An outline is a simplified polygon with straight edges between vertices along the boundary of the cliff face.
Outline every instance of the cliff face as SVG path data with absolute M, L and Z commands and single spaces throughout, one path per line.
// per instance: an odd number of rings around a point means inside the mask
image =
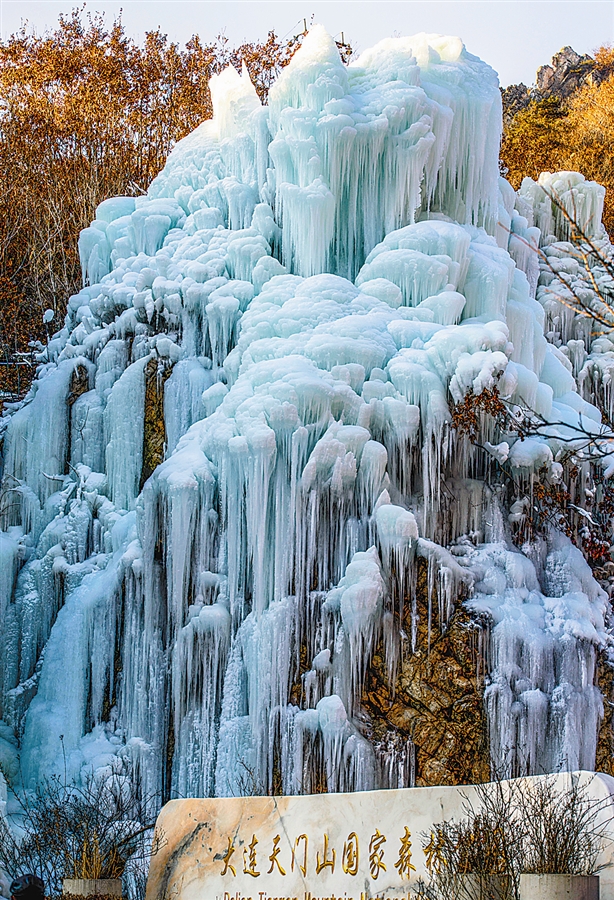
M 361 705 L 369 717 L 368 730 L 381 744 L 398 742 L 401 736 L 411 742 L 412 782 L 419 786 L 476 783 L 488 780 L 490 772 L 486 714 L 484 702 L 485 652 L 488 642 L 488 629 L 485 622 L 473 617 L 465 610 L 459 597 L 453 614 L 444 630 L 428 627 L 437 601 L 429 585 L 428 566 L 421 560 L 418 567 L 414 613 L 417 617 L 417 648 L 412 652 L 407 639 L 401 649 L 397 679 L 391 684 L 387 676 L 384 649 L 381 643 L 375 652 L 366 677 Z M 402 627 L 404 635 L 411 635 L 411 604 L 407 602 Z
M 594 58 L 589 55 L 580 55 L 567 45 L 553 56 L 550 65 L 545 65 L 539 68 L 536 75 L 536 84 L 535 88 L 537 96 L 544 98 L 555 94 L 562 99 L 566 99 L 588 81 L 602 81 L 609 73 L 599 67 Z
M 532 100 L 544 100 L 552 97 L 562 102 L 569 99 L 582 87 L 588 83 L 598 84 L 610 77 L 614 70 L 614 66 L 601 64 L 592 56 L 578 54 L 571 46 L 566 46 L 553 56 L 550 64 L 543 65 L 537 71 L 535 85 L 528 87 L 522 83 L 509 85 L 502 90 L 504 124 L 508 123 L 518 112 L 527 107 Z

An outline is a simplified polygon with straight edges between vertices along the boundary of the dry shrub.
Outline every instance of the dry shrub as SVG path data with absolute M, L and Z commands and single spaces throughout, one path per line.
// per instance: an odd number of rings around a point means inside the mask
M 12 830 L 5 820 L 0 818 L 0 866 L 12 879 L 26 872 L 33 872 L 42 877 L 50 897 L 61 896 L 63 878 L 92 879 L 122 878 L 129 862 L 131 869 L 141 869 L 162 844 L 161 835 L 153 835 L 154 824 L 149 818 L 153 798 L 143 799 L 136 784 L 129 774 L 115 771 L 105 771 L 86 779 L 82 785 L 68 784 L 57 777 L 50 779 L 37 788 L 32 796 L 18 795 L 19 811 Z
M 458 900 L 464 889 L 460 876 L 477 876 L 498 896 L 499 888 L 497 883 L 489 884 L 489 876 L 513 876 L 518 869 L 521 856 L 520 832 L 517 826 L 518 814 L 514 804 L 515 789 L 513 783 L 496 782 L 477 786 L 477 801 L 475 805 L 466 797 L 463 803 L 463 817 L 457 822 L 450 820 L 436 824 L 425 847 L 426 861 L 432 877 L 430 888 L 436 900 Z M 504 880 L 503 895 L 507 893 Z
M 610 798 L 601 801 L 590 797 L 590 782 L 581 784 L 578 775 L 570 774 L 565 788 L 556 788 L 557 777 L 552 775 L 534 781 L 519 782 L 515 795 L 515 801 L 523 831 L 522 872 L 538 874 L 554 874 L 591 875 L 597 870 L 597 859 L 611 825 Z
M 587 875 L 596 873 L 598 857 L 608 838 L 613 819 L 611 798 L 600 800 L 590 796 L 591 780 L 581 783 L 579 774 L 568 774 L 562 787 L 557 775 L 476 785 L 476 802 L 464 798 L 463 817 L 457 822 L 451 820 L 437 823 L 423 846 L 432 880 L 420 896 L 434 900 L 457 900 L 463 889 L 461 876 L 474 875 L 482 878 L 489 894 L 506 893 L 509 888 L 488 882 L 490 876 L 510 876 L 512 894 L 518 897 L 519 881 L 521 873 Z

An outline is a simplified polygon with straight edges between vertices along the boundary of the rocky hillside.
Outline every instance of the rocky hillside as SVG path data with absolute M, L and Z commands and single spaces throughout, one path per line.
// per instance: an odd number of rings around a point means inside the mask
M 603 223 L 612 235 L 614 226 L 614 207 L 612 200 L 614 173 L 610 150 L 614 133 L 614 53 L 611 48 L 602 47 L 593 55 L 580 55 L 570 47 L 563 47 L 552 59 L 550 64 L 539 67 L 534 86 L 528 87 L 522 83 L 509 86 L 502 90 L 504 131 L 501 154 L 503 172 L 517 190 L 525 177 L 537 178 L 542 171 L 576 170 L 604 185 L 607 190 Z
M 599 85 L 613 74 L 614 66 L 611 61 L 601 63 L 591 55 L 580 55 L 571 46 L 566 46 L 553 56 L 550 64 L 541 66 L 537 71 L 535 85 L 528 87 L 523 83 L 510 85 L 502 90 L 505 123 L 509 123 L 519 111 L 527 108 L 532 100 L 537 101 L 553 98 L 563 101 L 569 100 L 585 85 Z

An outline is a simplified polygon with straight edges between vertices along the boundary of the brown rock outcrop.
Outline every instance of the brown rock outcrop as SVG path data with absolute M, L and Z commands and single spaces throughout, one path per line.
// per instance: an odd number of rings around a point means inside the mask
M 389 687 L 382 645 L 378 648 L 368 669 L 362 701 L 363 707 L 370 717 L 369 728 L 377 740 L 391 730 L 412 741 L 415 747 L 415 785 L 456 784 L 486 781 L 489 776 L 489 761 L 483 695 L 483 669 L 481 645 L 484 634 L 481 624 L 472 619 L 463 607 L 458 605 L 444 631 L 434 626 L 428 635 L 428 596 L 427 563 L 418 559 L 418 574 L 416 587 L 418 620 L 417 648 L 413 654 L 408 646 L 404 648 L 394 691 Z M 411 622 L 403 622 L 404 633 L 411 634 Z M 410 603 L 405 603 L 406 619 L 410 616 Z
M 140 489 L 164 458 L 166 435 L 164 417 L 164 385 L 172 371 L 172 364 L 153 358 L 145 366 L 145 395 L 143 449 L 143 458 Z
M 612 661 L 602 652 L 598 665 L 598 674 L 597 681 L 603 696 L 604 712 L 598 735 L 595 767 L 596 771 L 614 776 L 614 667 Z

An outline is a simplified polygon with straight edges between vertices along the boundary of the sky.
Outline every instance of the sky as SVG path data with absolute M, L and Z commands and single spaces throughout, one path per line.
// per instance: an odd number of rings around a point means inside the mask
M 605 43 L 614 42 L 614 0 L 86 0 L 86 10 L 104 12 L 109 23 L 121 12 L 126 31 L 137 39 L 158 26 L 173 40 L 183 44 L 193 33 L 198 33 L 205 42 L 223 31 L 233 44 L 264 38 L 271 28 L 284 38 L 303 30 L 303 19 L 321 22 L 334 37 L 342 35 L 360 52 L 386 37 L 415 34 L 422 31 L 456 35 L 462 38 L 468 50 L 484 59 L 498 71 L 502 85 L 520 82 L 534 84 L 536 70 L 566 44 L 581 53 L 590 52 Z M 60 12 L 68 13 L 80 0 L 0 0 L 0 35 L 4 38 L 19 28 L 24 19 L 38 33 L 54 25 Z

